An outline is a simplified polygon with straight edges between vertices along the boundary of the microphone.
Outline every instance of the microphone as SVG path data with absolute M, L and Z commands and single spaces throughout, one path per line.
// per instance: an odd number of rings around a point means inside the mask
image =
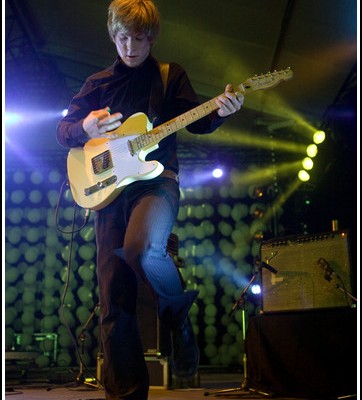
M 320 258 L 317 262 L 317 264 L 321 266 L 325 272 L 325 276 L 324 277 L 327 281 L 331 281 L 331 275 L 336 275 L 334 271 L 330 266 L 328 262 L 323 258 Z
M 259 261 L 258 263 L 260 267 L 261 268 L 265 268 L 271 272 L 271 273 L 276 274 L 277 274 L 278 271 L 273 267 L 269 264 L 264 262 L 265 261 Z

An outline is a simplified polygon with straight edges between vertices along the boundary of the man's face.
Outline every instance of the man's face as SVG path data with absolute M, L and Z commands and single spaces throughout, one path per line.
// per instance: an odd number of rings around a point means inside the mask
M 143 63 L 148 56 L 150 52 L 153 42 L 150 38 L 146 33 L 129 31 L 127 30 L 122 30 L 117 33 L 114 39 L 118 54 L 123 62 L 129 67 L 137 67 Z

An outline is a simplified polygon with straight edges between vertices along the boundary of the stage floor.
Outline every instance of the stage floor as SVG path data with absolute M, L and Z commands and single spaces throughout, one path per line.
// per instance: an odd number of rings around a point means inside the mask
M 240 390 L 242 380 L 243 376 L 242 372 L 220 372 L 200 371 L 197 387 L 189 387 L 169 389 L 159 388 L 151 388 L 148 399 L 153 400 L 192 399 L 196 400 L 215 399 L 266 399 L 270 398 L 284 400 L 297 398 L 301 400 L 301 397 L 281 397 L 267 391 L 259 392 Z M 53 383 L 47 379 L 38 378 L 32 381 L 24 379 L 15 379 L 11 378 L 6 381 L 3 396 L 6 400 L 104 400 L 104 393 L 102 388 L 92 387 L 87 384 L 79 384 L 75 382 Z M 357 399 L 356 395 L 346 393 L 347 394 L 339 399 Z M 236 389 L 229 392 L 225 392 L 229 389 Z M 303 398 L 303 400 L 311 400 L 309 399 Z

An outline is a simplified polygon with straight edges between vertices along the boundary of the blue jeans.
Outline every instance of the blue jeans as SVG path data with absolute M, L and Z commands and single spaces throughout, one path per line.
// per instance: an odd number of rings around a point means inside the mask
M 102 349 L 104 356 L 104 384 L 107 398 L 147 400 L 149 380 L 137 323 L 136 307 L 137 301 L 137 274 L 144 280 L 157 299 L 159 319 L 172 330 L 183 323 L 196 296 L 196 291 L 184 292 L 178 271 L 167 251 L 167 241 L 177 217 L 179 206 L 179 185 L 174 179 L 159 177 L 154 179 L 129 184 L 111 204 L 96 213 L 95 221 L 97 242 L 97 268 L 100 303 L 100 322 Z

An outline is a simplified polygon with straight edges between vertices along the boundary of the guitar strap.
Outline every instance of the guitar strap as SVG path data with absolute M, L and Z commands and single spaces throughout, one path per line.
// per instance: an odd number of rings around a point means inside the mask
M 158 66 L 160 74 L 160 79 L 156 79 L 151 87 L 151 91 L 149 105 L 148 116 L 151 122 L 153 123 L 161 113 L 162 106 L 166 91 L 167 87 L 167 83 L 169 70 L 169 63 L 158 62 Z
M 159 67 L 161 75 L 163 87 L 163 95 L 165 95 L 167 87 L 167 82 L 168 78 L 169 68 L 170 64 L 168 63 L 159 62 Z

